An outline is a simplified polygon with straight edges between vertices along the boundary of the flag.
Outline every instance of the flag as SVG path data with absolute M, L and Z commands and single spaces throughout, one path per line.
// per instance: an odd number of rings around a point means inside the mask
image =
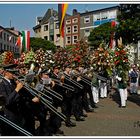
M 22 31 L 22 35 L 23 39 L 22 44 L 22 51 L 25 52 L 30 50 L 30 31 Z
M 15 46 L 22 47 L 22 37 L 20 36 L 18 36 Z
M 64 20 L 68 6 L 68 4 L 58 4 L 58 16 L 59 24 L 60 36 L 64 37 L 64 23 L 65 25 Z
M 11 42 L 13 35 L 12 35 L 10 36 L 9 37 L 9 42 Z
M 115 43 L 114 36 L 114 32 L 111 32 L 110 43 L 110 48 L 112 49 L 114 47 Z M 111 28 L 115 28 L 116 25 L 116 21 L 111 21 Z

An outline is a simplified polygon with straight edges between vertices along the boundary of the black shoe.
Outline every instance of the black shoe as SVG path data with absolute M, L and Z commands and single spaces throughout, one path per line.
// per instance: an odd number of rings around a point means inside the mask
M 126 108 L 126 106 L 122 106 L 122 108 Z
M 94 109 L 87 109 L 86 112 L 94 112 Z
M 56 132 L 56 134 L 60 134 L 63 135 L 65 133 L 61 130 L 59 128 Z
M 83 114 L 80 116 L 87 117 L 87 114 Z
M 93 108 L 97 108 L 99 107 L 95 105 Z
M 75 127 L 76 125 L 76 123 L 74 123 L 70 121 L 71 122 L 66 122 L 66 126 L 69 127 Z
M 77 120 L 75 121 L 85 121 L 85 118 L 81 117 L 79 117 L 75 119 Z
M 119 108 L 126 108 L 126 106 L 120 106 L 119 104 Z

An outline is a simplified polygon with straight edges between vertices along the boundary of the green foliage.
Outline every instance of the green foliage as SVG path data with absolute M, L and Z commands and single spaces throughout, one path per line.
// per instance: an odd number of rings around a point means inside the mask
M 93 29 L 92 32 L 91 31 L 89 38 L 88 36 L 89 43 L 90 41 L 90 46 L 91 46 L 95 49 L 97 49 L 102 42 L 105 42 L 103 43 L 108 44 L 110 41 L 111 32 L 115 29 L 111 28 L 111 23 L 109 22 L 104 24 L 103 24 Z
M 64 49 L 69 50 L 71 50 L 76 47 L 74 46 L 68 46 Z
M 39 38 L 32 37 L 30 40 L 31 41 L 30 46 L 34 51 L 39 50 L 37 49 L 41 48 L 45 51 L 48 50 L 52 50 L 54 53 L 56 49 L 56 47 L 52 42 Z
M 29 64 L 31 60 L 32 61 L 35 61 L 34 56 L 35 54 L 32 50 L 30 51 L 27 53 L 26 53 L 24 61 L 25 64 Z
M 120 15 L 118 15 L 118 20 L 119 24 L 117 28 L 116 38 L 118 39 L 118 38 L 122 37 L 123 41 L 123 44 L 137 43 L 140 38 L 140 5 L 138 4 L 121 4 L 120 7 Z

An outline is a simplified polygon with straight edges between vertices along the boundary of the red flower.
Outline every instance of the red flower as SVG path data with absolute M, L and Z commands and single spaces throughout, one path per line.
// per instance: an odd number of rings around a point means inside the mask
M 120 52 L 115 52 L 115 56 L 116 54 L 118 57 L 119 53 Z
M 81 48 L 76 47 L 78 48 L 75 48 L 76 52 L 77 51 Z
M 115 64 L 116 65 L 121 61 L 118 60 L 114 62 Z
M 126 54 L 126 51 L 125 50 L 121 50 L 122 55 L 123 54 Z

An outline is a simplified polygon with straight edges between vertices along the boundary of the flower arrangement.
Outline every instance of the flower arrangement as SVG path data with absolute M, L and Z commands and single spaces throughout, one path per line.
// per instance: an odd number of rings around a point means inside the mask
M 20 56 L 19 61 L 19 65 L 24 65 L 25 55 L 26 55 L 24 51 Z
M 45 62 L 46 58 L 45 55 L 45 51 L 41 48 L 37 50 L 36 51 L 34 56 L 35 62 L 37 62 L 41 67 L 45 66 Z
M 130 66 L 129 60 L 128 59 L 129 55 L 128 50 L 124 47 L 122 43 L 122 41 L 121 37 L 119 41 L 118 39 L 118 45 L 115 50 L 114 53 L 114 60 L 115 68 L 120 71 L 124 71 L 124 72 L 129 70 Z
M 48 68 L 52 67 L 55 61 L 54 60 L 53 54 L 51 50 L 47 50 L 45 53 L 45 66 L 49 67 Z
M 106 69 L 109 75 L 113 74 L 112 73 L 113 65 L 113 53 L 111 49 L 109 48 L 105 48 L 107 47 L 103 44 L 100 44 L 99 48 L 94 51 L 91 56 L 91 65 L 93 68 L 93 69 L 97 71 Z
M 87 53 L 88 55 L 89 45 L 83 40 L 79 40 L 81 41 L 77 42 L 76 46 L 73 47 L 70 53 L 70 62 L 74 65 L 80 65 L 78 64 L 82 65 L 85 65 L 86 62 L 88 66 L 88 57 Z
M 55 63 L 54 61 L 55 64 L 61 66 L 59 67 L 64 67 L 66 64 L 70 64 L 71 63 L 69 55 L 69 51 L 64 48 L 59 48 L 55 54 L 54 55 L 54 59 Z
M 35 54 L 32 50 L 28 52 L 25 54 L 24 62 L 25 64 L 29 64 L 31 61 L 35 61 L 34 57 L 35 55 Z
M 13 52 L 9 51 L 5 51 L 2 55 L 1 53 L 2 57 L 2 64 L 13 64 L 14 62 L 14 56 Z

